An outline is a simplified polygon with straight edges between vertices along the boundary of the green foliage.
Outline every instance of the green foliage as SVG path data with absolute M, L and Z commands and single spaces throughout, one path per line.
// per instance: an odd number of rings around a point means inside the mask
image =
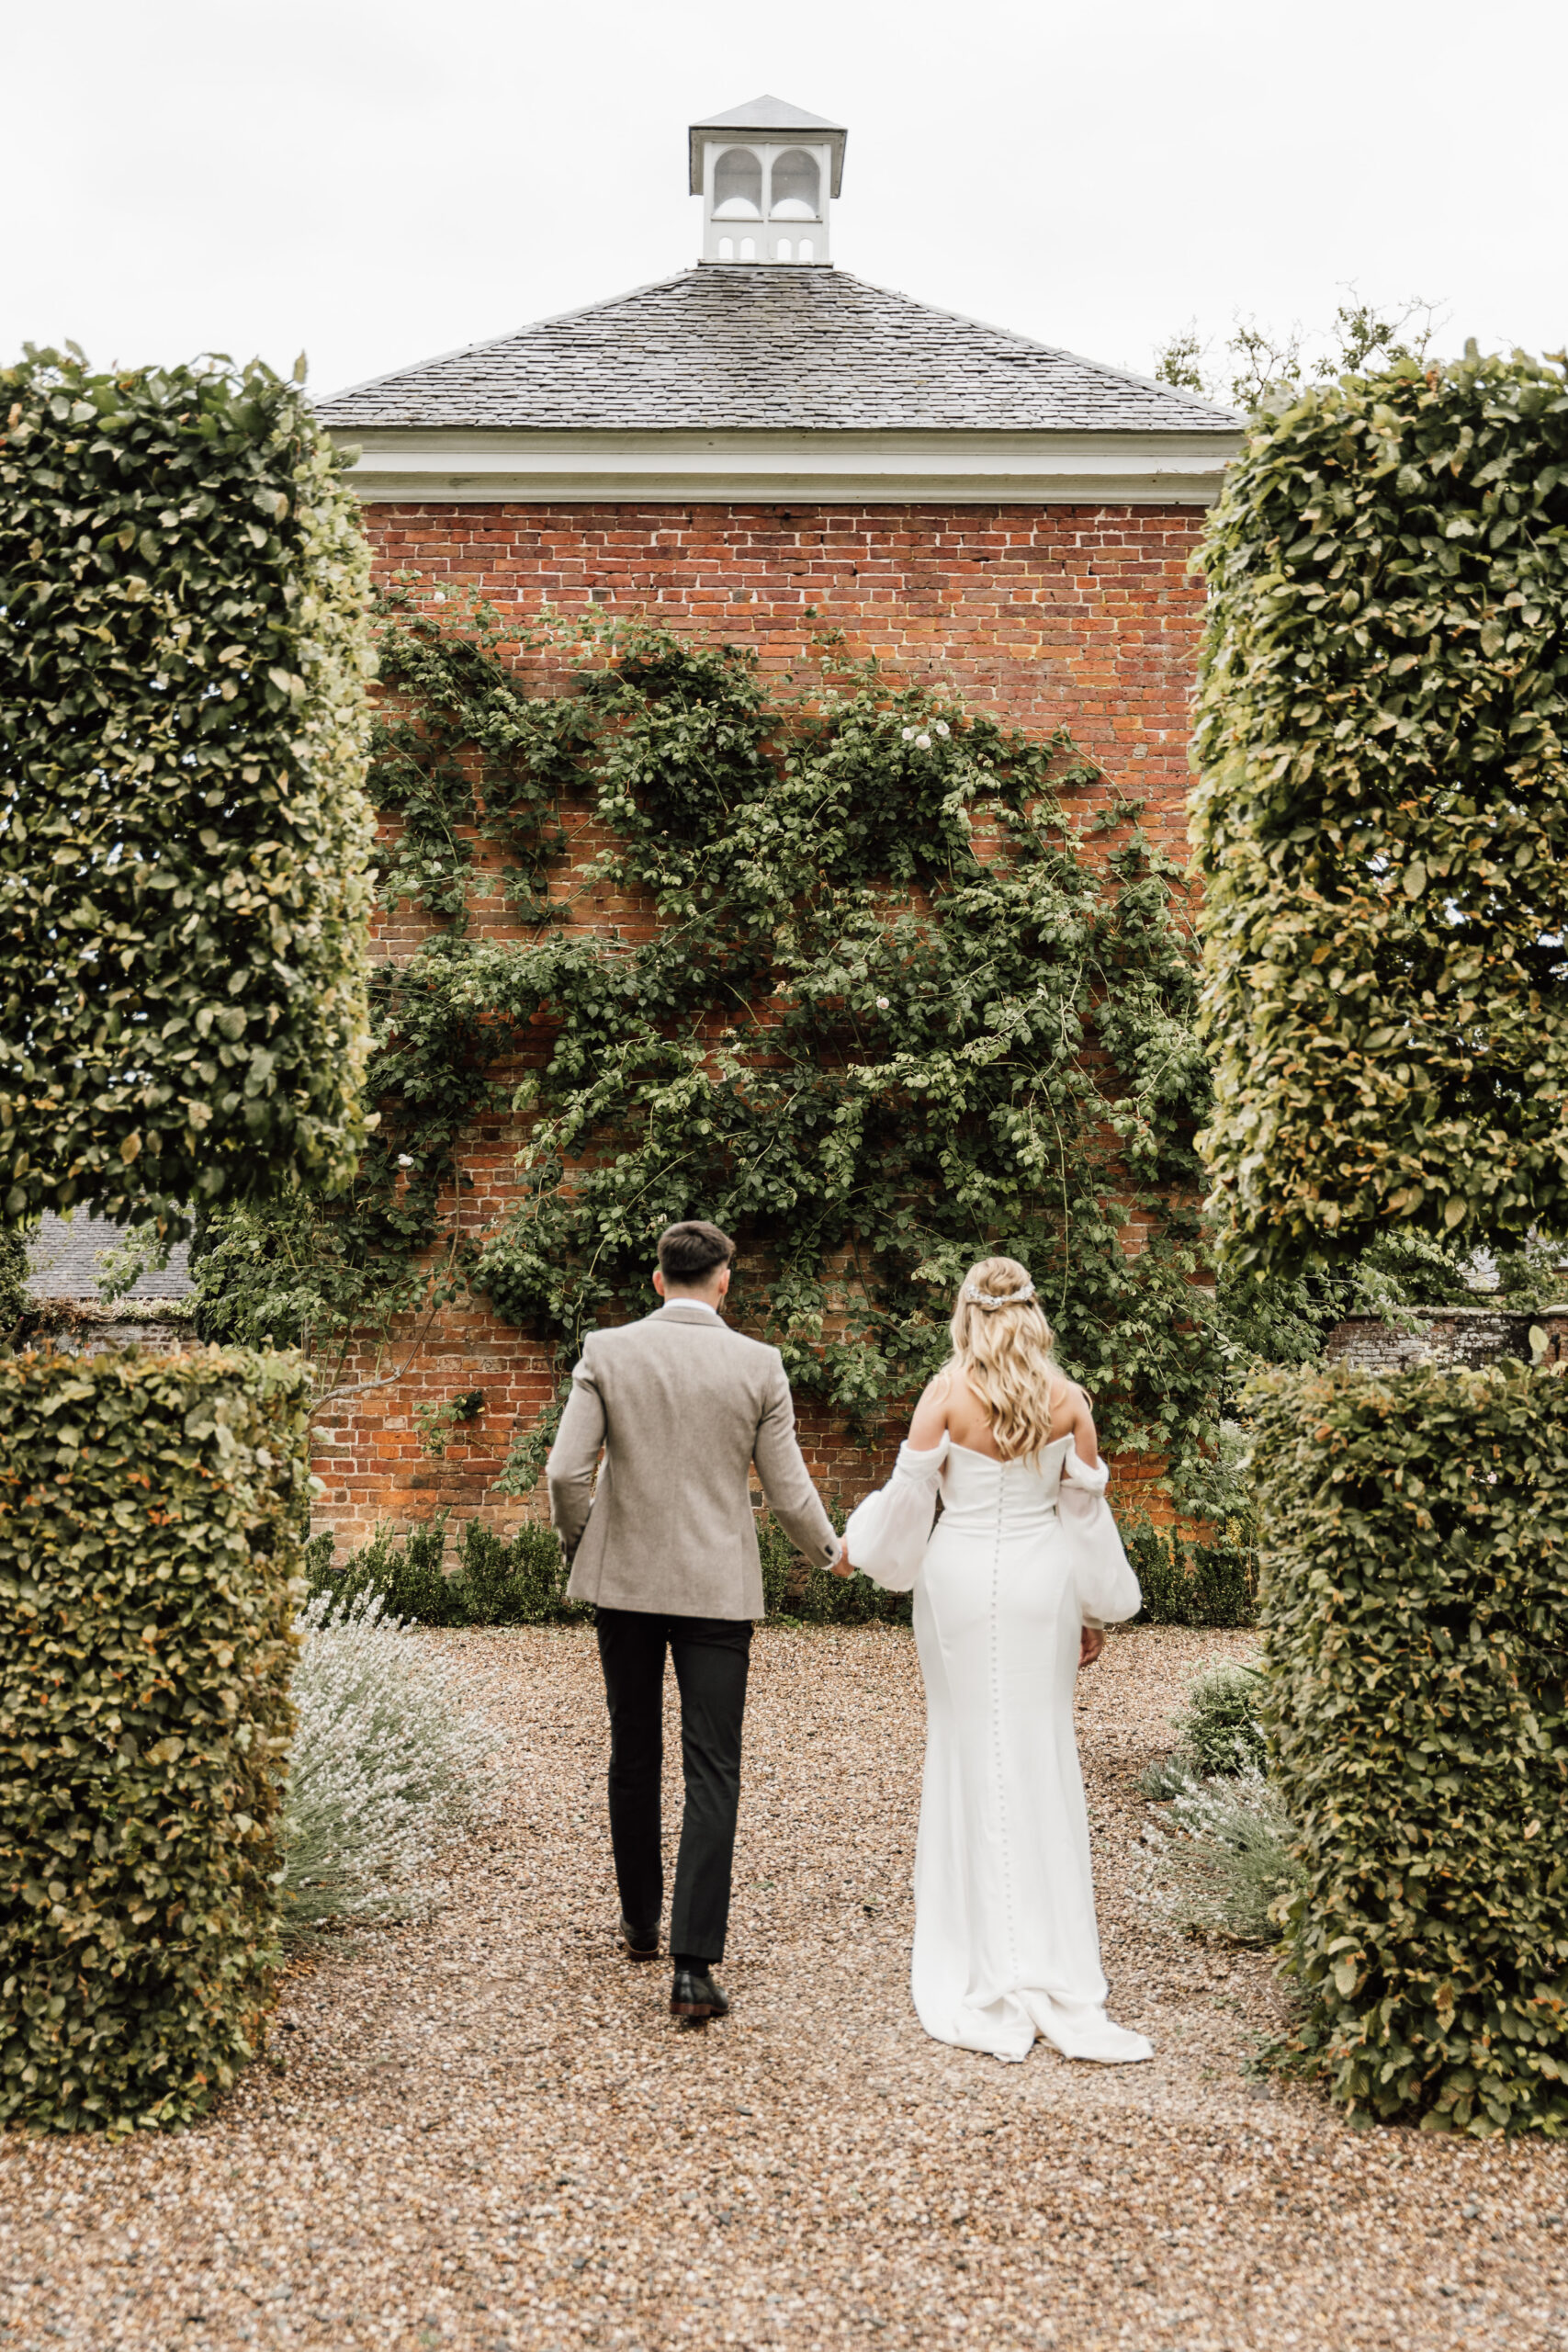
M 310 1599 L 324 1596 L 333 1600 L 333 1616 L 366 1596 L 381 1599 L 389 1614 L 401 1621 L 441 1627 L 470 1622 L 460 1593 L 444 1568 L 446 1513 L 410 1530 L 401 1545 L 390 1529 L 378 1526 L 369 1544 L 350 1555 L 340 1570 L 333 1567 L 330 1539 L 321 1549 L 313 1541 L 308 1561 Z
M 1377 1315 L 1397 1322 L 1405 1308 L 1419 1306 L 1489 1306 L 1521 1312 L 1551 1304 L 1563 1295 L 1562 1243 L 1550 1244 L 1532 1233 L 1513 1248 L 1487 1251 L 1490 1266 L 1478 1268 L 1475 1250 L 1418 1229 L 1402 1227 L 1380 1236 L 1346 1272 L 1346 1278 L 1330 1286 L 1344 1299 L 1343 1313 Z M 1478 1286 L 1488 1272 L 1493 1279 L 1484 1286 Z
M 8 1343 L 15 1336 L 30 1303 L 27 1286 L 28 1271 L 28 1233 L 23 1228 L 0 1227 L 0 1348 Z
M 1208 396 L 1209 390 L 1202 366 L 1206 351 L 1200 338 L 1196 323 L 1192 321 L 1188 327 L 1174 334 L 1160 346 L 1156 357 L 1155 379 L 1178 389 L 1190 391 L 1201 397 Z
M 466 928 L 478 844 L 498 844 L 504 861 L 500 876 L 505 897 L 524 921 L 559 921 L 564 908 L 548 895 L 547 865 L 569 847 L 558 816 L 558 800 L 575 781 L 577 756 L 591 734 L 591 709 L 574 697 L 532 695 L 496 658 L 508 640 L 491 608 L 480 602 L 467 609 L 463 635 L 444 630 L 439 615 L 421 611 L 406 577 L 382 601 L 381 682 L 398 696 L 380 709 L 373 730 L 370 786 L 378 809 L 401 819 L 395 840 L 382 845 L 381 901 L 389 910 L 407 901 Z M 547 634 L 513 636 L 529 648 L 552 642 Z
M 1266 1374 L 1252 1396 L 1266 1544 L 1261 1599 L 1273 1780 L 1300 1836 L 1305 1882 L 1288 1909 L 1288 1962 L 1308 2007 L 1295 2057 L 1354 2112 L 1483 2135 L 1508 2128 L 1568 2129 L 1568 1866 L 1560 1838 L 1568 1778 L 1568 1380 L 1513 1366 L 1476 1372 L 1423 1368 L 1391 1378 L 1344 1371 Z
M 441 1515 L 399 1538 L 389 1528 L 378 1529 L 371 1543 L 334 1566 L 334 1542 L 330 1532 L 312 1537 L 304 1555 L 310 1595 L 325 1602 L 327 1623 L 367 1598 L 379 1599 L 393 1618 L 429 1625 L 515 1625 L 590 1621 L 592 1608 L 566 1598 L 568 1573 L 555 1532 L 538 1522 L 525 1522 L 504 1538 L 475 1519 L 467 1523 L 454 1544 L 452 1567 L 446 1569 L 446 1514 Z M 807 1566 L 769 1511 L 757 1521 L 766 1617 L 794 1623 L 911 1623 L 911 1595 L 884 1592 L 863 1574 L 843 1579 Z M 842 1510 L 831 1514 L 841 1530 Z
M 504 1540 L 475 1520 L 468 1523 L 457 1546 L 456 1583 L 469 1622 L 476 1623 L 524 1624 L 578 1620 L 590 1614 L 583 1605 L 566 1600 L 567 1568 L 554 1530 L 536 1522 L 524 1522 Z
M 368 912 L 367 551 L 354 500 L 299 390 L 253 366 L 92 373 L 79 358 L 35 351 L 0 374 L 0 1196 L 6 1219 L 81 1203 L 115 1218 L 188 1230 L 188 1204 L 237 1203 L 293 1184 L 330 1187 L 352 1174 L 366 1136 L 360 1096 L 368 1042 L 363 957 Z
M 1289 1272 L 1310 1261 L 1348 1257 L 1401 1226 L 1477 1243 L 1562 1229 L 1568 1219 L 1568 776 L 1562 739 L 1568 684 L 1568 386 L 1559 367 L 1476 357 L 1424 372 L 1415 364 L 1310 390 L 1255 428 L 1213 518 L 1203 556 L 1212 593 L 1196 735 L 1202 778 L 1194 803 L 1206 978 L 1202 1024 L 1214 1056 L 1216 1102 L 1205 1141 L 1235 1262 Z
M 1195 1679 L 1189 1690 L 1186 1703 L 1176 1724 L 1179 1746 L 1195 1775 L 1201 1778 L 1237 1773 L 1249 1764 L 1262 1768 L 1267 1746 L 1258 1716 L 1262 1679 L 1258 1670 L 1227 1661 L 1218 1664 Z
M 276 1932 L 276 1819 L 289 1713 L 290 1609 L 309 1492 L 303 1427 L 308 1373 L 297 1356 L 255 1360 L 208 1351 L 167 1360 L 133 1351 L 86 1357 L 30 1352 L 0 1361 L 0 1977 L 5 1994 L 0 2058 L 0 2120 L 59 2129 L 129 2129 L 185 2122 L 206 2109 L 256 2049 L 270 1991 Z
M 323 1623 L 343 1614 L 366 1597 L 380 1599 L 391 1617 L 426 1625 L 514 1625 L 583 1619 L 590 1611 L 566 1598 L 567 1572 L 557 1536 L 549 1527 L 526 1521 L 506 1538 L 471 1520 L 457 1540 L 453 1570 L 445 1568 L 447 1514 L 442 1513 L 399 1540 L 389 1529 L 378 1528 L 370 1544 L 335 1567 L 331 1534 L 312 1538 L 307 1558 L 310 1594 L 330 1603 Z
M 504 1317 L 554 1343 L 564 1380 L 586 1329 L 643 1306 L 653 1237 L 676 1217 L 711 1216 L 740 1240 L 735 1303 L 747 1324 L 781 1346 L 793 1381 L 860 1434 L 881 1429 L 941 1359 L 952 1291 L 976 1254 L 1006 1248 L 1031 1264 L 1074 1373 L 1093 1386 L 1110 1442 L 1166 1453 L 1186 1476 L 1210 1436 L 1222 1362 L 1210 1297 L 1193 1283 L 1202 1261 L 1192 1136 L 1207 1099 L 1191 1034 L 1193 963 L 1172 902 L 1179 888 L 1126 801 L 1111 806 L 1118 842 L 1074 822 L 1061 796 L 1093 774 L 1062 734 L 1030 741 L 935 688 L 898 687 L 873 669 L 825 666 L 770 702 L 750 655 L 639 625 L 554 631 L 552 662 L 575 662 L 570 693 L 525 693 L 525 666 L 546 632 L 508 634 L 479 606 L 463 632 L 405 605 L 386 620 L 381 665 L 407 696 L 378 737 L 375 786 L 411 829 L 388 867 L 387 891 L 413 898 L 442 927 L 384 982 L 370 1086 L 383 1118 L 345 1200 L 218 1218 L 197 1269 L 206 1329 L 236 1339 L 310 1330 L 318 1344 L 407 1311 L 427 1278 L 472 1283 Z M 466 1133 L 507 1112 L 517 1121 L 523 1199 L 483 1231 L 459 1223 Z M 467 906 L 495 881 L 470 860 L 492 823 L 532 939 L 474 935 Z M 558 860 L 555 797 L 590 807 L 604 850 L 584 868 Z M 647 914 L 613 934 L 563 927 L 581 902 L 608 891 Z M 502 1487 L 531 1491 L 555 1424 L 553 1410 L 518 1442 Z M 1133 1218 L 1147 1219 L 1141 1250 L 1124 1248 Z
M 757 1527 L 765 1613 L 769 1619 L 795 1612 L 789 1610 L 789 1594 L 792 1582 L 797 1582 L 802 1563 L 795 1549 L 770 1511 L 759 1514 Z
M 1122 1531 L 1127 1553 L 1142 1589 L 1143 1604 L 1134 1623 L 1246 1628 L 1256 1621 L 1257 1569 L 1257 1529 L 1248 1517 L 1227 1522 L 1209 1541 L 1199 1541 L 1174 1528 L 1156 1528 L 1145 1516 L 1131 1521 Z
M 424 1451 L 436 1459 L 443 1456 L 451 1437 L 457 1430 L 477 1419 L 483 1411 L 486 1400 L 484 1391 L 474 1389 L 459 1393 L 439 1402 L 415 1404 L 414 1418 L 421 1430 L 421 1442 Z
M 1314 332 L 1296 324 L 1282 332 L 1237 312 L 1216 356 L 1214 341 L 1202 339 L 1196 320 L 1167 340 L 1156 354 L 1156 379 L 1247 412 L 1290 398 L 1301 383 L 1366 372 L 1373 365 L 1386 368 L 1404 359 L 1424 361 L 1436 329 L 1436 306 L 1417 295 L 1390 308 L 1359 300 L 1337 304 L 1331 326 Z

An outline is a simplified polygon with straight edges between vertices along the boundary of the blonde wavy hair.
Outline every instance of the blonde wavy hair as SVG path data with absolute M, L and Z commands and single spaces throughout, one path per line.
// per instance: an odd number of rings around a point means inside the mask
M 1032 1459 L 1049 1443 L 1054 1409 L 1066 1383 L 1053 1355 L 1053 1335 L 1025 1268 L 1009 1257 L 990 1257 L 973 1266 L 960 1291 L 950 1328 L 953 1352 L 946 1370 L 960 1373 L 989 1415 L 993 1437 L 1003 1459 Z

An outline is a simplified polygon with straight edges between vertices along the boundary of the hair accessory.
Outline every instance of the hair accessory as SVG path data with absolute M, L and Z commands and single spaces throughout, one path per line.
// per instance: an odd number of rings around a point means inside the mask
M 1032 1281 L 1026 1281 L 1022 1287 L 1013 1293 L 1002 1295 L 986 1294 L 971 1283 L 964 1285 L 961 1293 L 961 1298 L 987 1309 L 991 1309 L 1026 1302 L 1035 1297 L 1035 1290 Z

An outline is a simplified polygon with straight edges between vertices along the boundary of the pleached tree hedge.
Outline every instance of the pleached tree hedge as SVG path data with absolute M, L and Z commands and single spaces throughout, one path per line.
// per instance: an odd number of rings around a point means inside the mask
M 1297 2061 L 1355 2113 L 1484 2135 L 1518 2128 L 1568 2133 L 1568 1860 L 1562 1836 L 1568 1794 L 1568 1379 L 1517 1366 L 1470 1373 L 1432 1366 L 1390 1379 L 1344 1369 L 1274 1374 L 1254 1386 L 1257 1458 L 1267 1532 L 1261 1596 L 1273 1775 L 1301 1837 L 1305 1880 L 1289 1905 L 1286 1951 L 1307 2007 L 1295 2038 Z
M 1231 1262 L 1289 1272 L 1401 1229 L 1489 1241 L 1568 1225 L 1568 381 L 1562 363 L 1478 357 L 1313 387 L 1256 424 L 1214 516 L 1202 558 L 1212 596 L 1195 738 L 1201 778 L 1193 804 L 1206 978 L 1201 1017 L 1216 1089 L 1205 1145 Z
M 276 1957 L 277 1817 L 289 1726 L 290 1610 L 300 1578 L 310 1480 L 304 1435 L 310 1383 L 303 1359 L 204 1351 L 172 1361 L 130 1351 L 86 1358 L 30 1352 L 0 1363 L 0 2122 L 118 2132 L 186 2121 L 206 2109 L 258 2046 Z
M 356 1168 L 369 1125 L 362 1102 L 368 1047 L 368 558 L 355 503 L 299 389 L 256 365 L 95 374 L 75 356 L 35 352 L 0 375 L 0 1214 L 12 1236 L 39 1210 L 81 1206 L 179 1235 L 197 1206 L 333 1190 Z M 207 2108 L 259 2043 L 278 1928 L 276 1820 L 289 1724 L 290 1611 L 304 1532 L 309 1373 L 299 1358 L 210 1353 L 171 1360 L 132 1353 L 93 1357 L 27 1352 L 0 1366 L 0 2122 L 116 2131 L 186 2121 Z
M 121 1222 L 156 1219 L 183 1231 L 190 1204 L 257 1199 L 288 1184 L 330 1188 L 355 1167 L 366 1134 L 360 1096 L 369 1038 L 365 958 L 372 823 L 366 797 L 368 557 L 352 494 L 299 389 L 258 365 L 96 373 L 72 356 L 42 351 L 0 373 L 0 1213 L 6 1220 L 80 1204 Z
M 1476 1243 L 1563 1231 L 1568 1211 L 1568 380 L 1562 364 L 1480 358 L 1472 346 L 1459 365 L 1396 368 L 1307 391 L 1256 422 L 1205 545 L 1213 601 L 1201 686 L 1195 826 L 1214 1106 L 1204 1141 L 1231 1268 L 1285 1274 L 1349 1258 L 1391 1233 Z M 1522 1365 L 1489 1373 L 1278 1374 L 1253 1386 L 1272 1770 L 1300 1833 L 1304 1882 L 1290 1903 L 1284 1951 L 1306 2004 L 1294 2053 L 1354 2112 L 1475 2132 L 1568 2129 L 1568 1870 L 1558 1852 L 1568 1757 L 1568 1385 Z

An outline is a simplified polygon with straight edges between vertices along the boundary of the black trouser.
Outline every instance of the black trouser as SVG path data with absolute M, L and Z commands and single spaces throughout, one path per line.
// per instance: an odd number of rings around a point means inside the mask
M 608 1795 L 614 1856 L 622 1912 L 633 1930 L 656 1931 L 662 1913 L 663 1877 L 661 1847 L 662 1696 L 666 1647 L 672 1657 L 681 1700 L 685 1800 L 670 1930 L 670 1951 L 716 1962 L 724 1952 L 739 1795 L 742 1725 L 752 1627 L 750 1622 L 599 1608 L 598 1638 L 612 1727 Z

